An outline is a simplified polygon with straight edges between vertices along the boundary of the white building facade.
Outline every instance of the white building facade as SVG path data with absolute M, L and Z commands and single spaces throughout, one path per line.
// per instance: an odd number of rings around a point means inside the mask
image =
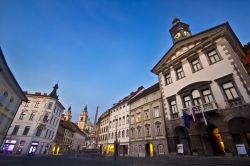
M 59 101 L 56 92 L 59 86 L 56 84 L 53 90 L 49 95 L 45 94 L 38 93 L 32 94 L 26 94 L 28 101 L 26 104 L 24 101 L 18 110 L 16 115 L 8 131 L 8 133 L 2 148 L 10 153 L 28 155 L 45 155 L 50 153 L 56 150 L 53 146 L 53 142 L 55 138 L 62 113 L 63 113 L 64 109 L 63 105 Z
M 179 144 L 183 145 L 184 154 L 217 155 L 225 155 L 229 153 L 236 155 L 236 144 L 244 144 L 246 149 L 250 149 L 250 83 L 250 79 L 241 61 L 245 54 L 239 41 L 233 32 L 228 23 L 222 24 L 205 31 L 192 36 L 187 24 L 183 23 L 178 19 L 173 20 L 173 26 L 170 30 L 174 44 L 152 70 L 158 77 L 164 105 L 167 132 L 168 136 L 169 150 L 170 153 L 178 153 L 177 146 Z M 183 112 L 195 116 L 190 123 L 190 127 L 184 127 L 183 120 Z
M 130 106 L 128 105 L 128 101 L 133 97 L 139 94 L 143 89 L 143 87 L 139 87 L 136 92 L 133 92 L 128 96 L 121 100 L 113 106 L 110 110 L 109 125 L 108 144 L 108 150 L 107 154 L 109 155 L 113 155 L 114 151 L 114 143 L 117 138 L 118 144 L 118 155 L 122 156 L 126 156 L 129 155 L 129 114 Z

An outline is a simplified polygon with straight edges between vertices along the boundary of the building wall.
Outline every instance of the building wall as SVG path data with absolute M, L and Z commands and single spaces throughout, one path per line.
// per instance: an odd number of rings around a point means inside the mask
M 146 153 L 146 144 L 153 144 L 153 149 L 154 155 L 163 155 L 168 153 L 167 143 L 165 129 L 164 115 L 160 90 L 157 90 L 141 98 L 130 104 L 130 141 L 130 156 L 143 157 L 147 156 Z M 159 153 L 158 147 L 160 146 L 164 150 Z M 159 127 L 159 132 L 157 131 L 157 127 Z M 147 128 L 150 128 L 148 133 Z
M 100 149 L 103 155 L 107 154 L 108 141 L 109 135 L 109 125 L 110 127 L 109 123 L 110 119 L 109 120 L 109 115 L 110 114 L 106 113 L 108 115 L 104 115 L 104 117 L 101 117 L 100 123 L 99 126 L 98 142 L 98 146 Z
M 8 71 L 7 67 L 3 62 L 3 55 L 0 55 L 0 103 L 0 145 L 1 145 L 3 140 L 7 133 L 7 131 L 13 119 L 16 112 L 24 98 L 25 97 L 23 93 L 17 86 L 15 82 L 12 77 L 12 74 Z M 2 52 L 0 49 L 0 54 L 2 54 Z
M 202 69 L 196 72 L 192 71 L 191 65 L 187 58 L 181 60 L 181 64 L 185 75 L 183 79 L 176 80 L 176 72 L 173 66 L 169 68 L 172 80 L 172 83 L 167 85 L 165 75 L 162 71 L 158 75 L 162 93 L 166 119 L 167 119 L 166 126 L 168 133 L 168 139 L 170 151 L 175 153 L 177 152 L 176 145 L 182 143 L 184 146 L 184 154 L 193 154 L 197 153 L 201 155 L 218 155 L 218 146 L 212 145 L 211 142 L 211 134 L 209 134 L 208 130 L 218 128 L 222 139 L 224 150 L 221 154 L 231 153 L 237 155 L 235 147 L 237 143 L 244 143 L 247 149 L 250 147 L 249 141 L 244 134 L 245 132 L 249 131 L 249 127 L 243 124 L 250 123 L 249 109 L 250 99 L 249 93 L 250 85 L 250 79 L 239 58 L 243 53 L 237 44 L 233 43 L 236 41 L 227 40 L 225 37 L 221 37 L 209 44 L 204 44 L 202 49 L 195 50 L 193 54 L 197 54 L 200 60 L 202 67 Z M 207 86 L 211 91 L 213 101 L 210 110 L 204 110 L 208 123 L 207 127 L 201 114 L 197 114 L 197 122 L 195 123 L 191 122 L 190 129 L 185 129 L 182 118 L 183 112 L 188 110 L 184 103 L 184 95 L 180 94 L 185 91 L 190 91 L 198 87 L 194 84 L 202 82 L 209 82 Z M 222 82 L 231 81 L 239 97 L 229 101 L 222 87 Z M 217 62 L 213 64 L 209 63 L 207 52 L 211 48 L 216 50 L 221 59 Z M 178 112 L 179 113 L 175 114 L 171 111 L 170 101 L 175 98 L 177 106 Z M 232 125 L 230 125 L 235 123 L 241 125 L 244 129 L 232 132 Z M 201 95 L 204 109 L 206 107 L 206 103 L 204 103 L 204 96 Z M 184 48 L 178 49 L 188 51 L 189 45 Z M 169 63 L 179 56 L 177 55 L 167 62 Z M 205 85 L 199 85 L 200 88 Z
M 123 155 L 125 155 L 129 154 L 129 133 L 128 135 L 129 127 L 129 106 L 126 101 L 125 103 L 117 104 L 119 105 L 115 106 L 112 110 L 110 110 L 110 123 L 108 144 L 111 145 L 113 145 L 116 138 L 116 130 L 117 132 L 117 139 L 119 143 L 119 145 L 124 145 L 127 150 L 126 149 L 126 154 Z M 121 134 L 124 133 L 124 135 Z
M 9 130 L 8 129 L 7 139 L 16 140 L 17 142 L 13 151 L 15 154 L 18 147 L 18 145 L 21 141 L 25 141 L 24 147 L 21 154 L 27 154 L 30 147 L 32 141 L 38 141 L 39 143 L 35 154 L 48 154 L 49 150 L 53 150 L 51 146 L 55 138 L 58 127 L 60 120 L 60 118 L 64 108 L 59 104 L 57 100 L 53 98 L 40 95 L 27 95 L 29 101 L 26 104 L 24 101 L 18 110 Z M 42 129 L 40 136 L 36 136 L 37 131 L 40 126 Z M 20 126 L 18 131 L 14 135 L 13 133 L 15 126 Z M 29 126 L 30 128 L 28 132 L 27 135 L 24 135 L 24 129 Z M 31 118 L 32 116 L 33 114 L 33 118 Z

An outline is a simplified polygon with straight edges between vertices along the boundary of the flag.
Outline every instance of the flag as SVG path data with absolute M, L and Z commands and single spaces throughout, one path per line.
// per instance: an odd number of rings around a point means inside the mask
M 201 111 L 205 125 L 207 126 L 208 125 L 207 122 L 206 118 L 204 114 L 204 108 L 202 104 L 201 106 Z
M 190 128 L 190 114 L 189 116 L 187 112 L 183 112 L 183 115 L 184 125 L 186 128 Z
M 196 122 L 195 109 L 196 108 L 191 106 L 190 105 L 189 110 L 193 118 L 194 124 Z

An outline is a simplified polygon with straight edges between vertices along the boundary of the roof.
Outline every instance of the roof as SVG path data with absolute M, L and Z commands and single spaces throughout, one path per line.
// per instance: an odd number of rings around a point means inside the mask
M 245 52 L 245 51 L 241 43 L 233 31 L 231 27 L 228 22 L 226 22 L 221 24 L 206 30 L 198 33 L 187 38 L 185 38 L 174 43 L 171 48 L 167 51 L 157 64 L 152 68 L 151 72 L 155 73 L 156 75 L 155 70 L 156 68 L 163 60 L 171 51 L 179 45 L 183 43 L 184 41 L 188 41 L 193 39 L 198 36 L 202 35 L 206 33 L 222 27 L 227 27 L 228 29 L 236 40 L 237 42 L 240 46 L 244 52 Z
M 64 128 L 69 130 L 73 132 L 76 132 L 86 135 L 86 133 L 80 130 L 78 126 L 74 123 L 70 121 L 60 120 L 60 126 L 62 126 Z
M 144 97 L 150 94 L 159 90 L 160 90 L 159 83 L 157 83 L 153 85 L 146 89 L 136 96 L 131 99 L 128 103 L 130 104 L 138 100 L 139 99 Z
M 17 88 L 19 92 L 22 101 L 23 101 L 27 102 L 28 100 L 24 93 L 23 92 L 23 91 L 15 78 L 8 65 L 6 61 L 2 51 L 0 46 L 0 60 L 2 61 L 6 68 L 7 72 L 10 76 L 13 81 L 14 84 Z M 2 69 L 0 65 L 0 72 L 2 72 Z
M 71 122 L 73 126 L 74 125 L 76 129 L 76 133 L 77 132 L 81 134 L 84 134 L 86 137 L 87 134 L 78 127 L 75 123 Z
M 71 123 L 73 122 L 68 121 L 60 120 L 60 124 L 62 127 L 67 129 L 73 132 L 75 132 L 77 130 L 76 127 Z

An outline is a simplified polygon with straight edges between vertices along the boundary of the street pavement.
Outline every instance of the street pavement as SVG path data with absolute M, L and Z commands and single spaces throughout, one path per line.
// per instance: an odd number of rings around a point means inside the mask
M 28 157 L 0 156 L 0 166 L 227 166 L 231 165 L 240 166 L 250 166 L 250 157 L 217 157 L 195 156 L 169 156 L 158 158 L 149 159 L 147 158 L 135 158 L 129 157 L 123 158 L 119 157 L 116 162 L 111 158 L 88 158 L 78 157 L 70 156 L 72 157 L 59 156 L 53 157 L 55 156 L 49 157 Z

